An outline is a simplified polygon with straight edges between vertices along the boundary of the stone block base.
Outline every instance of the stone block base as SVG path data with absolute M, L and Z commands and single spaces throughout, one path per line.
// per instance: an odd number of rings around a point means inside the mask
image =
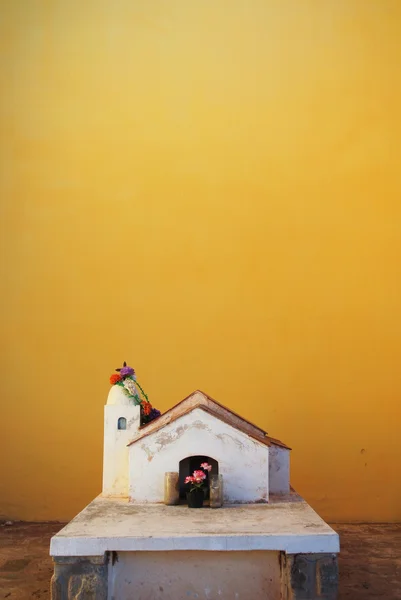
M 107 600 L 108 590 L 108 553 L 100 557 L 54 557 L 54 574 L 51 581 L 51 600 Z
M 197 579 L 191 571 L 193 567 L 205 566 L 207 561 L 212 560 L 214 570 L 208 597 L 214 600 L 213 584 L 217 584 L 219 600 L 226 598 L 249 598 L 249 593 L 254 598 L 263 598 L 267 600 L 337 600 L 338 567 L 336 554 L 302 554 L 288 555 L 284 553 L 252 552 L 154 552 L 110 553 L 111 560 L 109 565 L 109 552 L 100 557 L 54 557 L 54 573 L 51 583 L 51 600 L 108 600 L 108 585 L 109 569 L 113 589 L 111 593 L 113 600 L 124 600 L 131 598 L 136 588 L 146 592 L 146 597 L 159 597 L 159 591 L 164 590 L 164 598 L 185 598 L 189 591 L 183 588 L 185 578 L 177 577 L 175 587 L 168 589 L 169 574 L 174 573 L 174 567 L 179 575 L 185 572 L 189 581 L 196 587 Z M 211 570 L 210 564 L 207 569 L 202 568 L 197 569 L 202 574 L 198 592 L 204 584 L 205 574 Z M 234 578 L 235 573 L 240 576 L 238 581 Z M 246 584 L 243 590 L 241 586 L 244 579 Z M 251 567 L 257 571 L 250 573 Z
M 284 587 L 283 598 L 286 600 L 336 600 L 338 591 L 338 563 L 336 554 L 297 554 L 293 555 L 283 555 L 282 572 Z

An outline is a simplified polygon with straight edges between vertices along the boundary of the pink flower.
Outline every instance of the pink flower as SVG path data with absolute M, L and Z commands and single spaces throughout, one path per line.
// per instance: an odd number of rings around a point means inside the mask
M 195 470 L 193 473 L 193 477 L 197 480 L 198 479 L 201 481 L 205 479 L 206 479 L 206 475 L 203 471 L 199 470 Z
M 205 462 L 200 465 L 202 469 L 206 470 L 206 471 L 210 472 L 212 468 L 213 467 L 206 462 Z
M 185 479 L 185 484 L 192 483 L 194 482 L 194 477 L 190 476 L 187 476 Z

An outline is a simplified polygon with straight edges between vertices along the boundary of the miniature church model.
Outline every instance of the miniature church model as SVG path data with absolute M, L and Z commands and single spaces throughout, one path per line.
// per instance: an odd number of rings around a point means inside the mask
M 187 600 L 191 598 L 210 600 L 333 600 L 337 598 L 339 540 L 337 535 L 290 486 L 290 448 L 201 391 L 196 391 L 162 414 L 151 406 L 132 369 L 125 364 L 110 380 L 112 384 L 104 411 L 103 489 L 100 495 L 51 539 L 50 553 L 54 562 L 54 573 L 51 584 L 51 600 Z M 166 502 L 166 480 L 172 475 L 177 502 Z M 188 509 L 202 507 L 190 499 L 196 495 L 207 498 L 206 502 L 200 512 Z M 212 503 L 216 480 L 220 482 L 220 504 Z M 199 494 L 196 472 L 201 485 L 208 481 Z M 195 487 L 188 491 L 189 482 Z
M 140 426 L 140 407 L 127 404 L 123 393 L 117 393 L 121 388 L 112 387 L 105 409 L 103 492 L 104 496 L 128 497 L 130 502 L 141 504 L 148 503 L 161 503 L 164 499 L 164 473 L 178 471 L 182 497 L 185 479 L 203 460 L 212 465 L 212 472 L 224 476 L 224 502 L 228 504 L 265 503 L 269 501 L 269 493 L 286 494 L 290 491 L 289 474 L 289 459 L 290 449 L 283 443 L 268 436 L 266 432 L 241 417 L 200 391 L 195 392 L 153 421 L 145 425 Z

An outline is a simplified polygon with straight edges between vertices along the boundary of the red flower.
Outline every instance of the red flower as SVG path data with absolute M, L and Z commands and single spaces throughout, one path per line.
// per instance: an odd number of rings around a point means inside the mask
M 110 384 L 113 385 L 114 385 L 120 381 L 121 381 L 121 377 L 118 373 L 116 374 L 112 374 L 110 377 Z
M 142 405 L 142 409 L 145 416 L 147 416 L 151 413 L 152 409 L 152 405 L 148 402 L 143 402 Z

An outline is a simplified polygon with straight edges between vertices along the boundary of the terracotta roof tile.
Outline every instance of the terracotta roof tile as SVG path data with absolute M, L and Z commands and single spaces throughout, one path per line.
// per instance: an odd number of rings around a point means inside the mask
M 138 435 L 127 445 L 130 445 L 154 433 L 188 413 L 197 408 L 204 410 L 210 414 L 248 435 L 266 446 L 275 445 L 288 449 L 290 448 L 278 440 L 267 436 L 266 432 L 252 423 L 218 402 L 206 394 L 198 390 L 190 395 L 157 418 L 140 428 Z

